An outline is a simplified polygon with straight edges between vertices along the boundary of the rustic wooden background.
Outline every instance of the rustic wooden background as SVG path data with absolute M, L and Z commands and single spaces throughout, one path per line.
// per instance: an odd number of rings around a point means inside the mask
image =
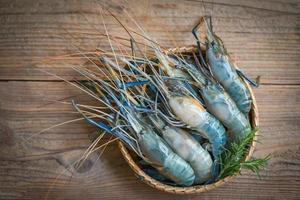
M 148 1 L 110 1 L 58 0 L 48 1 L 24 0 L 20 1 L 0 0 L 0 199 L 159 199 L 300 199 L 300 19 L 300 2 L 296 0 L 242 0 L 224 0 Z M 140 22 L 150 35 L 166 47 L 186 45 L 195 43 L 190 31 L 201 15 L 212 13 L 215 31 L 221 36 L 240 67 L 252 77 L 261 76 L 261 87 L 255 91 L 260 113 L 261 143 L 257 148 L 254 156 L 261 157 L 267 154 L 272 154 L 272 158 L 267 169 L 261 173 L 261 181 L 250 171 L 243 171 L 243 175 L 215 190 L 204 194 L 181 196 L 163 193 L 149 187 L 138 180 L 122 158 L 115 144 L 111 145 L 99 160 L 97 153 L 89 158 L 80 169 L 69 168 L 70 164 L 79 158 L 91 142 L 95 129 L 81 122 L 71 124 L 54 128 L 39 135 L 32 136 L 41 130 L 55 124 L 78 117 L 70 106 L 53 102 L 57 100 L 76 98 L 82 102 L 91 101 L 76 89 L 61 81 L 34 68 L 32 63 L 46 57 L 71 53 L 78 47 L 92 50 L 99 45 L 103 48 L 109 48 L 104 38 L 99 36 L 99 32 L 103 32 L 99 4 L 110 9 L 125 22 L 131 23 L 122 10 L 125 6 L 136 20 Z M 71 80 L 77 75 L 64 64 L 59 62 L 43 66 L 46 70 Z M 116 35 L 126 35 L 120 26 L 108 14 L 104 16 L 109 32 Z

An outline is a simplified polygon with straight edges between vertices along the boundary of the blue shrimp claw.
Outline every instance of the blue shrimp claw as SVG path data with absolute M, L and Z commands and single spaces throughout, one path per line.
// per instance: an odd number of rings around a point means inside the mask
M 242 78 L 243 78 L 249 82 L 253 87 L 258 88 L 259 86 L 259 81 L 255 81 L 248 76 L 242 71 L 240 69 L 236 69 L 237 74 Z
M 126 89 L 130 87 L 141 86 L 147 84 L 151 83 L 150 82 L 149 80 L 144 80 L 146 81 L 138 81 L 128 82 L 124 83 L 124 89 Z

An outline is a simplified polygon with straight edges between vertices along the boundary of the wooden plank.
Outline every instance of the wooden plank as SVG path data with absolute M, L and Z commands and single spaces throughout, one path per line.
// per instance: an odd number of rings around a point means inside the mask
M 0 199 L 45 199 L 49 193 L 48 199 L 200 199 L 298 199 L 300 194 L 299 147 L 299 126 L 300 115 L 299 96 L 300 92 L 299 79 L 300 68 L 299 51 L 300 37 L 299 30 L 299 2 L 292 0 L 284 1 L 272 0 L 264 1 L 212 0 L 204 1 L 205 9 L 203 13 L 202 0 L 173 1 L 132 1 L 122 2 L 100 1 L 103 6 L 108 7 L 130 27 L 135 27 L 121 8 L 126 7 L 136 20 L 145 27 L 150 36 L 156 39 L 165 47 L 188 45 L 194 43 L 190 30 L 202 14 L 213 14 L 214 29 L 224 40 L 230 52 L 234 54 L 239 66 L 252 76 L 262 75 L 263 86 L 255 91 L 260 111 L 261 142 L 254 155 L 258 157 L 271 153 L 272 159 L 267 170 L 262 173 L 262 180 L 258 180 L 253 173 L 245 171 L 243 176 L 215 190 L 205 194 L 182 196 L 169 195 L 155 190 L 137 180 L 121 156 L 115 145 L 109 146 L 99 161 L 97 153 L 88 158 L 82 167 L 78 169 L 71 168 L 67 170 L 68 166 L 80 157 L 96 134 L 94 128 L 81 121 L 49 130 L 39 135 L 33 135 L 52 125 L 79 117 L 70 105 L 53 103 L 56 100 L 68 100 L 73 99 L 78 102 L 96 104 L 93 100 L 75 89 L 62 82 L 46 82 L 42 80 L 55 80 L 55 78 L 39 71 L 32 67 L 32 62 L 48 57 L 77 52 L 76 45 L 83 51 L 90 51 L 99 46 L 109 51 L 108 41 L 98 33 L 104 32 L 100 12 L 99 5 L 93 1 L 69 0 L 63 1 L 1 0 L 0 5 L 0 159 Z M 71 80 L 80 77 L 68 68 L 78 61 L 70 62 L 63 61 L 52 64 L 44 65 L 44 69 Z M 108 15 L 104 13 L 104 19 L 110 34 L 128 37 L 122 28 Z M 5 81 L 7 80 L 30 80 L 28 81 Z
M 201 15 L 213 13 L 213 22 L 215 31 L 222 37 L 229 50 L 234 56 L 239 66 L 253 77 L 260 75 L 262 84 L 299 84 L 300 65 L 299 8 L 299 2 L 295 1 L 251 1 L 216 0 L 212 1 L 205 1 L 205 12 L 203 12 L 202 1 L 153 1 L 136 3 L 132 1 L 117 3 L 106 1 L 101 2 L 104 6 L 109 8 L 129 26 L 134 27 L 121 7 L 127 8 L 129 13 L 146 29 L 150 36 L 158 40 L 164 47 L 172 47 L 193 44 L 194 40 L 190 31 Z M 78 52 L 77 46 L 83 51 L 90 51 L 99 46 L 103 49 L 110 50 L 107 40 L 99 35 L 99 32 L 104 32 L 100 13 L 100 6 L 93 1 L 61 1 L 55 0 L 50 2 L 26 0 L 27 1 L 2 1 L 0 8 L 0 22 L 1 26 L 0 35 L 0 80 L 51 80 L 56 79 L 31 67 L 33 63 L 43 58 Z M 69 79 L 79 77 L 65 64 L 61 62 L 44 66 L 47 70 Z M 109 32 L 114 35 L 128 36 L 111 16 L 104 14 L 104 19 Z
M 28 137 L 40 130 L 59 122 L 78 117 L 79 115 L 67 112 L 74 110 L 71 106 L 60 104 L 49 104 L 49 101 L 65 99 L 75 99 L 79 102 L 96 104 L 92 100 L 65 83 L 55 82 L 9 81 L 0 83 L 0 161 L 0 199 L 44 199 L 49 194 L 48 199 L 176 199 L 214 199 L 298 199 L 300 192 L 300 143 L 299 132 L 300 108 L 299 104 L 300 94 L 300 86 L 265 85 L 255 90 L 260 116 L 261 139 L 262 144 L 258 145 L 254 155 L 260 157 L 272 153 L 272 158 L 266 171 L 262 171 L 262 180 L 257 179 L 255 175 L 247 171 L 243 171 L 244 175 L 211 192 L 203 194 L 183 196 L 170 195 L 153 189 L 136 179 L 119 152 L 115 145 L 109 146 L 101 158 L 97 159 L 98 153 L 90 156 L 82 168 L 66 170 L 69 165 L 80 157 L 85 149 L 91 142 L 89 136 L 95 129 L 86 125 L 82 122 L 71 124 L 56 128 L 30 139 Z

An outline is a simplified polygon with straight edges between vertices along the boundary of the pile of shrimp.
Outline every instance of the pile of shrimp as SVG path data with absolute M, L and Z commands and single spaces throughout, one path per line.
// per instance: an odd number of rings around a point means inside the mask
M 97 58 L 97 64 L 106 73 L 106 79 L 101 78 L 99 74 L 83 68 L 75 69 L 89 81 L 79 84 L 83 89 L 101 103 L 102 109 L 95 107 L 84 107 L 73 101 L 74 108 L 85 118 L 87 122 L 117 138 L 140 157 L 139 165 L 147 174 L 160 181 L 171 185 L 182 186 L 187 186 L 212 183 L 218 180 L 221 166 L 220 157 L 230 143 L 241 141 L 250 133 L 252 128 L 249 121 L 249 114 L 252 102 L 251 96 L 245 81 L 252 83 L 241 71 L 236 70 L 227 52 L 221 39 L 213 32 L 211 24 L 207 18 L 203 17 L 200 22 L 193 30 L 197 43 L 194 53 L 178 54 L 163 50 L 159 45 L 144 34 L 147 39 L 147 46 L 150 50 L 152 55 L 145 54 L 141 49 L 141 45 L 131 36 L 132 52 L 131 56 L 109 52 L 104 52 Z M 203 32 L 205 36 L 200 38 L 197 33 L 199 27 L 204 27 Z

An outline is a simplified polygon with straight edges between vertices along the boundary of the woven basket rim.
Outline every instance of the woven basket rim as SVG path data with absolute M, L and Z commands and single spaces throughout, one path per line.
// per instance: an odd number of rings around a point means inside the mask
M 207 192 L 220 186 L 236 177 L 237 175 L 227 177 L 216 182 L 211 184 L 205 185 L 195 185 L 187 187 L 171 186 L 160 182 L 151 177 L 142 170 L 136 163 L 130 154 L 129 151 L 121 141 L 118 141 L 118 146 L 124 158 L 134 172 L 137 177 L 142 181 L 152 187 L 165 192 L 179 194 L 187 194 L 200 193 Z M 251 123 L 253 128 L 258 127 L 259 123 L 258 109 L 254 95 L 252 90 L 249 84 L 245 81 L 246 84 L 250 92 L 253 101 L 251 109 Z M 164 52 L 168 53 L 187 53 L 197 51 L 197 47 L 193 45 L 187 46 L 169 49 Z M 246 161 L 250 159 L 255 149 L 257 142 L 258 131 L 256 131 L 255 136 L 250 147 L 248 154 L 245 159 Z

